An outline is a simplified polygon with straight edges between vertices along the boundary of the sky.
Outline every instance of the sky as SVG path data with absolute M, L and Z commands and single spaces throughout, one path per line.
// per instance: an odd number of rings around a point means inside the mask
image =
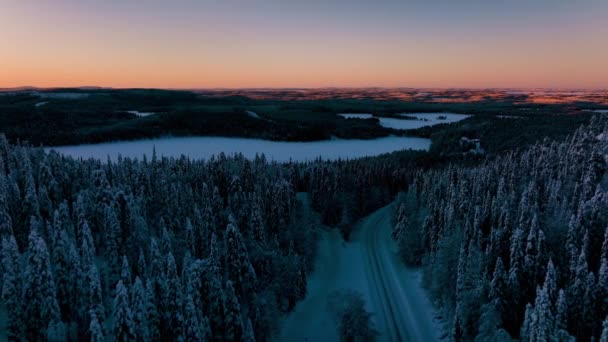
M 0 87 L 32 86 L 47 87 L 84 86 L 167 88 L 394 87 L 482 88 L 495 87 L 608 88 L 608 0 L 326 0 L 104 0 L 0 0 Z

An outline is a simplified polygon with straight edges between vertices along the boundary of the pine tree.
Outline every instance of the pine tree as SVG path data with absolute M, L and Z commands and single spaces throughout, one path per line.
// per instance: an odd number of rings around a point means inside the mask
M 536 323 L 531 330 L 531 339 L 535 341 L 548 341 L 551 336 L 554 329 L 554 315 L 552 309 L 552 305 L 546 288 L 545 287 L 537 289 L 537 294 L 534 312 L 536 313 Z
M 86 265 L 86 267 L 94 262 L 95 255 L 96 251 L 94 242 L 91 231 L 88 224 L 86 220 L 83 220 L 81 227 L 81 233 L 82 239 L 80 252 L 81 256 L 81 264 Z
M 22 337 L 23 315 L 21 298 L 21 279 L 19 263 L 19 253 L 16 241 L 13 236 L 2 238 L 2 248 L 0 249 L 2 257 L 1 261 L 2 279 L 2 287 L 0 290 L 0 298 L 4 301 L 7 315 L 6 337 L 11 341 L 20 341 Z
M 224 291 L 225 315 L 225 330 L 224 332 L 226 340 L 233 341 L 239 341 L 243 339 L 244 335 L 244 329 L 241 318 L 241 312 L 240 305 L 231 281 L 227 280 Z
M 61 313 L 64 320 L 68 321 L 72 320 L 77 304 L 77 297 L 79 286 L 79 280 L 81 279 L 80 270 L 80 261 L 74 246 L 63 227 L 56 227 L 57 236 L 55 245 L 52 251 L 52 262 L 54 273 L 54 277 L 57 290 L 57 298 Z
M 550 300 L 553 304 L 558 299 L 557 278 L 557 274 L 555 268 L 551 259 L 550 259 L 547 265 L 547 269 L 545 277 L 544 286 L 546 290 Z
M 46 341 L 53 342 L 62 342 L 67 340 L 67 329 L 65 325 L 62 321 L 56 319 L 48 323 L 46 334 Z
M 597 321 L 596 304 L 597 304 L 596 297 L 596 284 L 595 277 L 593 272 L 588 272 L 586 282 L 585 289 L 582 306 L 582 316 L 579 322 L 579 331 L 578 336 L 585 340 L 591 337 L 595 326 Z
M 257 194 L 254 198 L 252 207 L 251 212 L 251 216 L 249 224 L 249 229 L 252 235 L 253 239 L 261 245 L 265 245 L 266 241 L 266 231 L 263 216 L 262 201 Z
M 600 337 L 599 342 L 608 342 L 608 315 L 603 322 L 603 327 L 602 332 Z
M 120 276 L 120 280 L 122 280 L 125 285 L 125 286 L 129 286 L 131 282 L 131 273 L 129 264 L 128 259 L 126 255 L 123 255 L 122 259 L 122 263 Z
M 254 342 L 256 341 L 253 329 L 252 323 L 250 319 L 247 319 L 246 325 L 245 329 L 244 342 Z
M 134 333 L 138 341 L 149 341 L 150 339 L 148 328 L 147 313 L 147 309 L 146 307 L 147 301 L 145 289 L 140 278 L 136 277 L 133 285 L 130 290 L 131 306 L 133 315 Z
M 184 329 L 184 340 L 187 342 L 204 341 L 203 335 L 194 303 L 193 299 L 191 294 L 188 294 L 186 298 L 185 306 L 184 310 L 185 314 Z
M 504 308 L 504 300 L 507 289 L 507 276 L 501 259 L 499 257 L 496 262 L 495 271 L 494 271 L 492 280 L 490 284 L 489 295 L 489 300 L 496 303 L 498 310 L 502 311 Z
M 114 207 L 110 205 L 107 205 L 104 212 L 105 249 L 104 253 L 108 262 L 107 278 L 109 283 L 108 285 L 117 283 L 120 277 L 122 262 L 120 251 L 120 247 L 121 243 L 120 238 L 122 234 L 120 230 L 120 225 Z
M 155 341 L 160 340 L 160 315 L 157 304 L 156 297 L 157 297 L 155 289 L 154 282 L 149 279 L 146 284 L 146 302 L 145 306 L 146 310 L 146 318 L 150 340 Z
M 136 275 L 143 279 L 146 277 L 147 273 L 147 265 L 145 257 L 142 249 L 140 247 L 139 252 L 137 266 Z
M 50 265 L 50 258 L 46 244 L 35 228 L 33 228 L 29 236 L 28 252 L 24 279 L 24 286 L 23 290 L 25 327 L 26 338 L 30 340 L 41 340 L 45 339 L 48 323 L 59 320 L 60 316 L 59 308 L 56 297 L 56 289 Z M 35 223 L 31 225 L 35 227 Z
M 90 313 L 91 318 L 89 326 L 89 332 L 91 337 L 90 340 L 92 342 L 104 342 L 105 340 L 102 328 L 94 312 Z
M 224 338 L 225 326 L 224 318 L 225 314 L 224 291 L 221 282 L 221 277 L 218 273 L 219 269 L 210 262 L 207 266 L 203 268 L 203 292 L 202 296 L 203 304 L 202 306 L 205 311 L 206 317 L 208 317 L 212 340 L 220 340 Z
M 181 295 L 182 293 L 180 281 L 178 277 L 175 262 L 173 255 L 170 252 L 167 257 L 167 270 L 164 278 L 161 282 L 162 286 L 162 309 L 164 313 L 163 322 L 161 331 L 161 335 L 169 337 L 174 336 L 172 332 L 181 331 L 183 320 L 181 313 L 182 299 Z
M 520 340 L 524 342 L 530 342 L 534 341 L 535 334 L 536 328 L 536 314 L 533 306 L 528 303 L 526 307 L 525 316 L 520 332 Z
M 253 282 L 255 281 L 255 273 L 250 263 L 248 253 L 238 228 L 232 223 L 229 223 L 225 234 L 226 256 L 226 265 L 228 277 L 233 283 L 236 288 L 239 295 L 242 296 L 250 292 L 253 286 Z
M 120 279 L 116 287 L 116 293 L 114 301 L 113 314 L 113 321 L 112 332 L 116 341 L 131 341 L 136 338 L 135 329 L 132 312 L 130 308 L 128 292 L 122 281 Z
M 100 281 L 99 274 L 95 265 L 96 264 L 91 264 L 87 273 L 86 277 L 88 288 L 87 295 L 88 301 L 88 306 L 89 312 L 93 312 L 101 324 L 105 319 L 105 309 L 103 303 L 103 294 Z
M 555 335 L 553 340 L 561 342 L 571 341 L 572 337 L 567 333 L 568 321 L 568 312 L 566 296 L 565 292 L 561 288 L 559 291 L 557 302 L 555 306 L 556 307 L 555 326 Z

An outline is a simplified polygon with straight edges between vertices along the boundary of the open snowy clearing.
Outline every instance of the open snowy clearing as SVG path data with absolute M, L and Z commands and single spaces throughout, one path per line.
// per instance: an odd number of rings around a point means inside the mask
M 608 109 L 598 109 L 594 110 L 583 110 L 586 111 L 597 113 L 604 114 L 608 114 Z
M 256 113 L 252 111 L 248 111 L 248 110 L 244 112 L 250 117 L 256 119 L 261 119 L 261 117 Z
M 396 253 L 397 247 L 391 237 L 390 213 L 391 209 L 390 205 L 375 212 L 362 220 L 350 242 L 344 242 L 337 230 L 325 232 L 320 242 L 318 255 L 314 272 L 308 278 L 307 296 L 286 319 L 279 337 L 279 341 L 338 341 L 336 324 L 327 309 L 327 301 L 336 290 L 353 290 L 362 294 L 366 302 L 366 308 L 373 313 L 373 320 L 379 333 L 378 340 L 385 341 L 438 341 L 441 330 L 439 324 L 433 317 L 433 309 L 420 284 L 419 272 L 405 267 L 399 260 Z
M 373 118 L 373 116 L 372 114 L 354 113 L 341 113 L 343 114 L 338 114 L 338 115 L 348 119 L 368 119 Z
M 256 139 L 220 137 L 184 137 L 180 138 L 165 138 L 106 143 L 54 147 L 46 148 L 72 157 L 85 159 L 92 158 L 104 160 L 109 156 L 112 160 L 116 160 L 119 156 L 133 158 L 141 158 L 145 155 L 150 158 L 155 148 L 158 156 L 173 157 L 179 157 L 183 155 L 193 159 L 208 159 L 212 156 L 222 153 L 230 155 L 241 153 L 247 158 L 253 159 L 258 154 L 264 154 L 268 160 L 281 162 L 294 161 L 309 161 L 320 157 L 325 160 L 352 159 L 409 149 L 416 150 L 428 150 L 431 143 L 429 139 L 413 137 L 387 137 L 369 140 L 332 140 L 308 142 L 285 142 Z
M 129 113 L 135 115 L 139 117 L 146 117 L 152 115 L 156 114 L 155 113 L 149 112 L 142 112 L 134 110 L 130 110 L 132 111 L 126 111 Z
M 439 124 L 447 124 L 457 122 L 470 117 L 470 115 L 449 113 L 405 113 L 397 115 L 408 118 L 401 119 L 382 117 L 375 117 L 379 120 L 379 124 L 384 127 L 401 130 L 416 129 L 423 127 L 436 125 Z M 373 115 L 368 113 L 345 113 L 337 115 L 350 119 L 368 119 L 373 117 Z

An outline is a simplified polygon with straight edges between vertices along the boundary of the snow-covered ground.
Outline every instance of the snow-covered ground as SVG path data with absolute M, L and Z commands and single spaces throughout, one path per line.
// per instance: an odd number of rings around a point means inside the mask
M 597 113 L 606 114 L 608 113 L 608 109 L 598 109 L 594 110 L 583 110 L 586 111 Z
M 343 114 L 338 114 L 338 115 L 348 119 L 368 119 L 373 117 L 373 115 L 372 114 L 356 113 L 341 113 Z
M 242 138 L 214 137 L 183 137 L 179 138 L 165 138 L 118 142 L 54 147 L 46 148 L 77 158 L 94 158 L 105 160 L 108 156 L 115 161 L 119 155 L 131 158 L 141 158 L 145 155 L 150 158 L 155 147 L 158 156 L 174 157 L 187 156 L 194 159 L 207 159 L 222 152 L 228 155 L 241 153 L 248 158 L 253 158 L 258 154 L 265 154 L 267 159 L 280 162 L 313 160 L 320 157 L 326 160 L 351 159 L 382 154 L 406 149 L 419 150 L 428 150 L 431 142 L 429 139 L 413 137 L 387 137 L 369 140 L 332 140 L 308 142 L 284 142 Z
M 261 117 L 256 113 L 252 111 L 247 111 L 249 110 L 245 111 L 246 114 L 251 117 L 257 119 L 261 119 Z
M 279 341 L 338 341 L 336 324 L 327 309 L 327 301 L 336 290 L 353 290 L 362 294 L 366 302 L 367 309 L 373 313 L 373 320 L 380 333 L 379 341 L 437 341 L 441 333 L 440 324 L 433 318 L 434 311 L 420 284 L 420 271 L 406 268 L 399 260 L 396 253 L 397 248 L 390 236 L 390 215 L 391 209 L 388 205 L 360 221 L 351 242 L 344 242 L 337 230 L 325 232 L 320 242 L 318 255 L 314 272 L 308 278 L 307 296 L 286 319 L 278 337 Z
M 401 130 L 416 129 L 418 128 L 440 124 L 445 124 L 457 122 L 469 117 L 471 115 L 450 113 L 404 113 L 398 115 L 405 117 L 414 118 L 416 119 L 402 119 L 382 117 L 375 117 L 379 120 L 379 124 L 384 127 Z M 337 115 L 347 118 L 368 119 L 373 117 L 373 115 L 368 113 L 345 113 Z
M 134 110 L 130 110 L 132 111 L 126 111 L 129 113 L 135 115 L 139 117 L 144 117 L 152 115 L 156 114 L 155 113 L 149 112 L 142 112 Z
M 498 118 L 507 119 L 522 119 L 525 117 L 520 116 L 506 115 L 497 115 Z
M 39 107 L 44 105 L 48 103 L 48 101 L 42 101 L 44 102 L 39 102 L 35 104 L 35 107 Z

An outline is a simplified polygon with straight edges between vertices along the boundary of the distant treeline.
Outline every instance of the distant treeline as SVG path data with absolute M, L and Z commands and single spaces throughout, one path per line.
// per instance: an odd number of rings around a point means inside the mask
M 491 151 L 510 149 L 532 142 L 543 136 L 558 137 L 572 132 L 575 127 L 589 119 L 589 114 L 569 115 L 571 108 L 564 105 L 523 105 L 507 101 L 486 101 L 466 103 L 434 103 L 414 101 L 410 102 L 391 100 L 353 99 L 300 100 L 296 101 L 256 100 L 240 96 L 217 97 L 182 91 L 143 89 L 121 90 L 95 89 L 62 89 L 53 91 L 35 92 L 28 91 L 3 94 L 0 98 L 0 130 L 12 141 L 28 142 L 35 146 L 52 146 L 171 136 L 234 136 L 286 141 L 309 141 L 330 139 L 334 137 L 367 139 L 390 135 L 414 135 L 433 138 L 433 151 L 444 155 L 458 150 L 456 142 L 462 136 L 481 138 L 484 149 Z M 379 126 L 376 119 L 361 120 L 340 118 L 336 113 L 372 113 L 382 116 L 392 116 L 396 113 L 409 112 L 433 112 L 437 111 L 476 114 L 471 118 L 455 124 L 431 127 L 405 132 Z M 146 117 L 139 117 L 127 111 L 156 113 Z M 520 116 L 526 119 L 501 119 L 496 116 Z M 256 112 L 260 118 L 251 117 L 246 111 Z

